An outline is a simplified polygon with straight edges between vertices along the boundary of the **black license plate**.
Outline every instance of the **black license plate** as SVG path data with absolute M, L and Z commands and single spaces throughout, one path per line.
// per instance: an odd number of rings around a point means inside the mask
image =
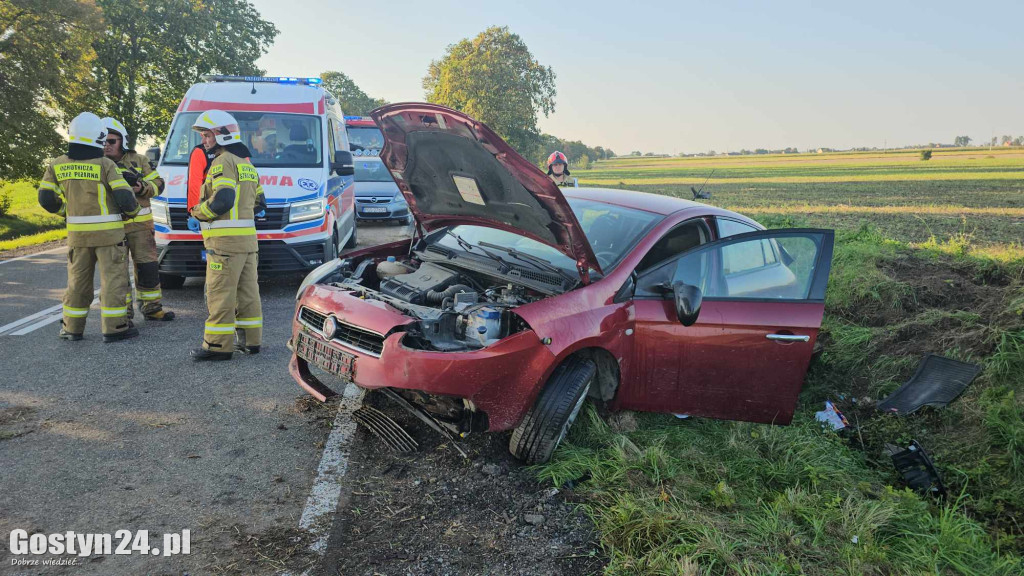
M 356 357 L 336 349 L 325 342 L 314 338 L 304 332 L 298 334 L 298 342 L 295 348 L 296 354 L 301 358 L 328 372 L 338 376 L 348 381 L 352 381 L 354 377 Z

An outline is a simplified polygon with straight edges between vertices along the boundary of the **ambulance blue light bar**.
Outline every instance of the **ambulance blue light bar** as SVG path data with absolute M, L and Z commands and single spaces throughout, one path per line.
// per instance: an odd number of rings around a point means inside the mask
M 212 75 L 206 75 L 201 78 L 207 82 L 235 82 L 258 83 L 297 84 L 314 86 L 322 84 L 322 79 L 317 77 L 274 77 L 252 76 Z

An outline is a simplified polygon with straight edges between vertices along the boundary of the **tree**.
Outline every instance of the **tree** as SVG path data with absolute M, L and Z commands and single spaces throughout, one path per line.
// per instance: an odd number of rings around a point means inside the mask
M 508 27 L 490 27 L 472 39 L 464 39 L 447 47 L 445 55 L 439 60 L 432 61 L 422 84 L 429 102 L 443 105 L 463 112 L 487 124 L 519 152 L 527 155 L 536 146 L 540 135 L 537 126 L 538 112 L 547 116 L 554 111 L 555 75 L 550 67 L 544 66 L 535 60 L 521 37 L 509 31 Z
M 927 161 L 931 159 L 933 154 L 932 150 L 928 149 L 920 151 L 920 159 L 923 161 Z
M 1024 146 L 1024 136 L 1018 136 L 1013 140 L 1012 145 L 1015 146 Z
M 968 147 L 972 139 L 968 136 L 957 136 L 954 141 L 954 145 L 958 147 Z
M 1001 145 L 1008 145 L 1012 143 L 1013 139 L 1012 135 L 1003 135 L 1000 140 Z
M 590 157 L 586 154 L 582 154 L 580 158 L 575 162 L 575 167 L 581 170 L 589 170 L 591 165 Z
M 97 56 L 94 73 L 101 86 L 92 103 L 98 112 L 118 118 L 130 133 L 132 144 L 141 136 L 164 136 L 182 96 L 203 74 L 260 75 L 264 72 L 255 66 L 256 60 L 266 52 L 279 31 L 273 24 L 260 18 L 260 14 L 248 0 L 162 0 L 158 2 L 127 2 L 123 0 L 97 0 L 107 21 L 107 25 L 93 43 Z
M 366 116 L 372 110 L 388 103 L 385 99 L 372 98 L 359 88 L 353 80 L 342 72 L 334 71 L 325 71 L 321 75 L 323 87 L 333 94 L 338 100 L 343 113 L 347 115 L 353 115 Z
M 100 13 L 92 3 L 84 0 L 0 0 L 0 131 L 4 136 L 4 145 L 0 147 L 0 179 L 37 178 L 41 175 L 43 160 L 58 154 L 65 140 L 56 127 L 84 109 L 82 102 L 91 89 L 90 70 L 95 54 L 89 44 L 92 30 L 101 28 Z

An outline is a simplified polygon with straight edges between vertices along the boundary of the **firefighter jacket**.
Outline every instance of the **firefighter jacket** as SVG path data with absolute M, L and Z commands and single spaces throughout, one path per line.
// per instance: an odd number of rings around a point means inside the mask
M 257 171 L 250 161 L 221 148 L 211 164 L 201 190 L 200 203 L 191 210 L 191 215 L 200 220 L 205 247 L 217 253 L 240 253 L 259 252 L 255 226 L 255 214 L 265 209 L 265 202 Z
M 39 186 L 40 204 L 49 211 L 66 217 L 68 233 L 68 246 L 73 247 L 96 247 L 116 245 L 125 240 L 124 217 L 134 217 L 139 210 L 134 194 L 115 163 L 104 157 L 76 160 L 63 154 L 48 165 Z
M 135 196 L 140 208 L 138 215 L 125 222 L 125 229 L 127 233 L 151 228 L 153 219 L 149 199 L 160 195 L 164 189 L 164 181 L 160 176 L 158 172 L 150 167 L 149 158 L 130 149 L 122 157 L 120 161 L 115 162 L 120 169 L 130 169 L 142 175 L 140 181 L 142 186 L 140 190 Z

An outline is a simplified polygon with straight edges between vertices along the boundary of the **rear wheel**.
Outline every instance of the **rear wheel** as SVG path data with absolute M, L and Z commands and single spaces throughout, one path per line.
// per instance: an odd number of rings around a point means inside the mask
M 162 288 L 171 289 L 178 289 L 182 288 L 186 280 L 185 276 L 165 274 L 161 273 L 159 275 L 161 286 Z
M 540 394 L 534 405 L 514 431 L 510 440 L 509 449 L 513 455 L 529 464 L 537 464 L 547 462 L 569 430 L 580 410 L 596 373 L 596 364 L 588 358 L 573 357 L 568 359 L 556 369 Z

